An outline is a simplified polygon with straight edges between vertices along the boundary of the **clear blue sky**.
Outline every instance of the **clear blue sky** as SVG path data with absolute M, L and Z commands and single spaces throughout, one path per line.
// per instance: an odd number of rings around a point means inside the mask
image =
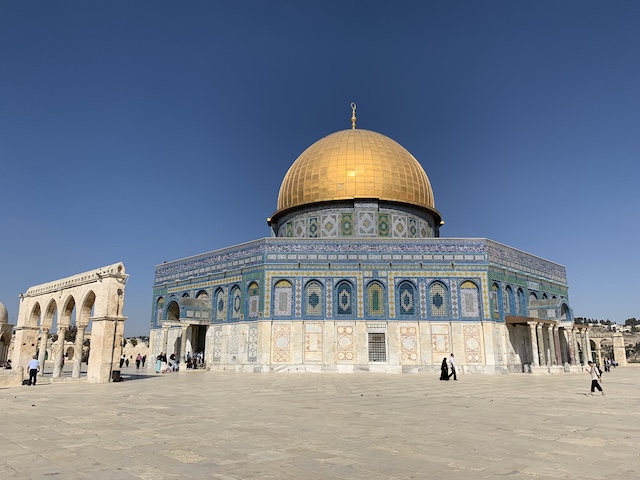
M 123 260 L 130 276 L 126 295 L 127 335 L 148 334 L 154 265 L 270 235 L 265 220 L 274 212 L 280 183 L 289 166 L 306 147 L 325 135 L 350 126 L 350 101 L 358 103 L 358 126 L 388 135 L 406 147 L 422 163 L 434 188 L 436 204 L 446 223 L 441 233 L 446 237 L 486 237 L 566 265 L 574 315 L 618 321 L 640 316 L 637 300 L 640 132 L 640 3 L 583 1 L 483 2 L 273 2 L 199 1 L 1 2 L 0 9 L 0 298 L 16 321 L 19 293 L 32 286 Z

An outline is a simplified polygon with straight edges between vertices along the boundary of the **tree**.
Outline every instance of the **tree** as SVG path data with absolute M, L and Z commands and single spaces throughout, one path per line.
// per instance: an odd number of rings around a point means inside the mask
M 138 345 L 138 340 L 136 338 L 132 338 L 129 340 L 133 347 L 136 347 L 137 343 Z

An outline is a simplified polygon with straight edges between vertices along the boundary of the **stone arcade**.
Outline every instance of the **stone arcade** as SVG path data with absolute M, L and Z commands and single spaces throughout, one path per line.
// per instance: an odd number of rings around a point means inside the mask
M 161 352 L 178 353 L 184 366 L 186 353 L 202 351 L 209 368 L 251 371 L 362 371 L 413 372 L 437 370 L 443 358 L 454 352 L 461 371 L 477 373 L 527 372 L 559 372 L 575 370 L 591 353 L 587 330 L 574 325 L 569 301 L 565 267 L 488 239 L 440 238 L 441 214 L 436 210 L 431 184 L 421 165 L 406 149 L 385 135 L 355 128 L 355 106 L 350 129 L 331 134 L 306 149 L 289 169 L 281 185 L 276 211 L 268 221 L 273 236 L 156 266 L 150 337 L 151 358 Z
M 48 347 L 49 333 L 57 317 L 57 336 L 64 338 L 65 333 L 71 325 L 72 314 L 75 308 L 77 330 L 74 349 L 72 378 L 80 378 L 84 333 L 91 323 L 91 343 L 90 356 L 87 369 L 87 378 L 89 382 L 102 383 L 110 380 L 114 363 L 119 359 L 124 332 L 124 322 L 127 318 L 122 315 L 124 304 L 124 293 L 127 276 L 122 262 L 30 288 L 21 297 L 12 358 L 14 365 L 25 366 L 33 355 L 38 354 L 41 365 L 45 363 L 45 353 Z M 60 341 L 56 345 L 51 360 L 54 366 L 53 378 L 60 378 L 62 371 L 62 360 L 64 353 L 64 342 Z

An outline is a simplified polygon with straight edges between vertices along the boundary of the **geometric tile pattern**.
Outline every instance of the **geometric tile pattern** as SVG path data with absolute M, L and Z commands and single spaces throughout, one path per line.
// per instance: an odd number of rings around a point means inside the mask
M 304 327 L 304 361 L 307 362 L 320 363 L 323 359 L 323 323 L 319 322 L 305 322 Z
M 333 294 L 333 282 L 330 277 L 326 282 L 326 318 L 332 318 Z
M 418 346 L 417 329 L 413 326 L 400 326 L 401 359 L 405 362 L 415 362 L 418 358 Z
M 381 237 L 389 237 L 391 229 L 390 228 L 390 215 L 388 214 L 378 213 L 378 235 Z
M 322 216 L 321 235 L 323 237 L 338 237 L 339 231 L 338 214 L 330 214 Z
M 395 238 L 407 238 L 408 236 L 407 217 L 395 215 L 392 215 L 392 236 Z
M 352 324 L 336 324 L 336 336 L 337 340 L 336 344 L 337 348 L 336 356 L 338 361 L 352 361 L 355 357 L 355 343 L 353 338 L 354 328 Z
M 375 212 L 367 212 L 359 211 L 357 214 L 357 236 L 376 236 L 376 227 Z
M 290 324 L 278 323 L 273 323 L 273 332 L 272 337 L 273 341 L 272 356 L 272 362 L 276 363 L 289 362 L 290 360 Z
M 419 285 L 420 295 L 420 317 L 424 319 L 425 318 L 427 318 L 427 303 L 426 286 L 425 282 L 421 281 Z
M 218 363 L 221 359 L 222 343 L 222 327 L 216 326 L 214 329 L 213 353 L 213 361 Z
M 249 362 L 257 362 L 258 334 L 258 327 L 254 325 L 250 325 L 248 333 L 248 343 L 247 347 L 248 359 Z
M 482 346 L 480 325 L 463 325 L 463 334 L 465 358 L 465 362 L 469 364 L 478 363 L 483 363 L 482 358 L 483 358 L 481 344 Z
M 462 318 L 480 318 L 478 295 L 478 288 L 473 282 L 465 281 L 460 286 L 460 296 L 461 312 Z
M 341 236 L 353 236 L 354 231 L 353 218 L 353 213 L 341 213 Z
M 295 282 L 295 292 L 296 290 L 295 299 L 295 316 L 299 318 L 302 316 L 302 278 L 297 278 Z
M 458 299 L 457 290 L 457 280 L 451 280 L 450 285 L 451 283 L 451 294 L 452 314 L 452 318 L 456 320 L 459 316 Z
M 302 238 L 300 237 L 306 237 L 306 218 L 301 218 L 303 219 L 296 219 L 294 223 L 293 230 L 294 237 Z
M 450 353 L 449 326 L 447 325 L 437 325 L 432 324 L 431 329 L 432 349 L 434 354 L 439 353 Z M 434 358 L 434 363 L 439 363 L 435 360 Z

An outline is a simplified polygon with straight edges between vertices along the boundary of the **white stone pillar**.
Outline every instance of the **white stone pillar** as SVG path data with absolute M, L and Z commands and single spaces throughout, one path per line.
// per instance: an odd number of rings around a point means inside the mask
M 555 347 L 554 343 L 553 329 L 552 325 L 547 325 L 548 344 L 547 359 L 547 364 L 550 366 L 557 365 L 557 361 L 555 358 Z
M 181 367 L 182 368 L 186 369 L 186 360 L 187 338 L 187 334 L 189 326 L 187 325 L 182 325 L 181 341 L 181 345 L 179 359 Z
M 555 346 L 555 351 L 556 361 L 557 365 L 564 365 L 563 358 L 561 351 L 561 347 L 559 333 L 559 326 L 554 324 L 553 329 L 553 334 Z
M 46 350 L 48 341 L 49 328 L 42 328 L 40 336 L 39 348 L 39 352 L 38 359 L 40 363 L 40 371 L 37 376 L 42 376 L 44 372 L 46 354 Z
M 569 350 L 569 356 L 570 364 L 572 365 L 576 365 L 575 352 L 575 344 L 574 333 L 575 329 L 573 327 L 569 330 L 565 329 L 565 333 L 567 336 L 567 342 Z
M 546 365 L 545 351 L 544 346 L 543 327 L 543 323 L 537 323 L 536 330 L 537 328 L 538 346 L 539 360 L 540 366 Z
M 85 330 L 87 325 L 78 324 L 77 326 L 75 343 L 74 350 L 74 359 L 73 367 L 72 378 L 80 378 L 81 374 L 81 365 L 82 359 L 84 338 Z
M 591 347 L 591 343 L 589 335 L 589 328 L 587 328 L 584 333 L 585 345 L 586 346 L 585 350 L 587 353 L 587 359 L 584 364 L 586 364 L 593 359 Z
M 531 342 L 532 360 L 533 366 L 537 367 L 540 366 L 538 348 L 538 343 L 536 329 L 536 322 L 528 322 L 530 333 Z
M 53 353 L 54 361 L 54 365 L 53 378 L 57 378 L 62 375 L 63 363 L 64 348 L 65 336 L 68 327 L 60 326 L 59 325 L 57 335 L 58 333 L 58 339 L 56 343 L 55 353 Z

